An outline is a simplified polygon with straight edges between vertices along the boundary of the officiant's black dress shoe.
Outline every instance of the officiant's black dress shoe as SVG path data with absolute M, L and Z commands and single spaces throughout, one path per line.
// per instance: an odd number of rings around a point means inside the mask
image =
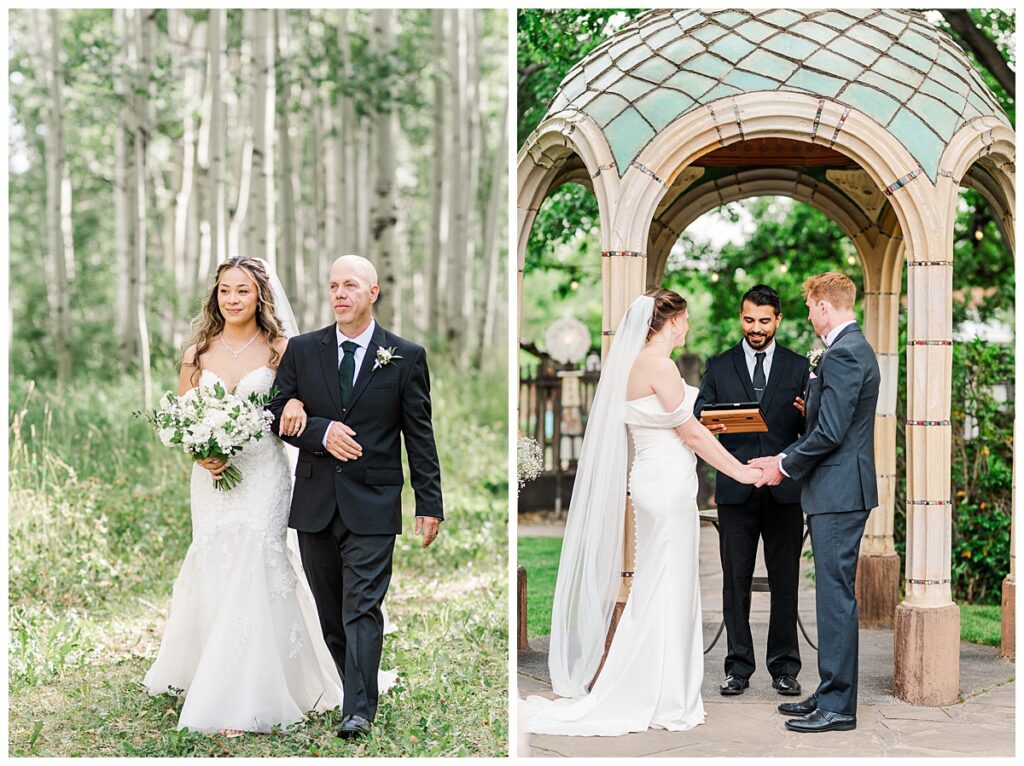
M 728 675 L 720 685 L 720 693 L 727 696 L 732 695 L 738 695 L 743 693 L 744 689 L 748 687 L 749 683 L 748 679 L 732 675 Z
M 785 722 L 786 727 L 793 731 L 804 733 L 811 733 L 831 731 L 848 731 L 856 729 L 856 716 L 848 715 L 817 709 L 815 711 L 801 718 L 790 720 Z
M 340 728 L 337 733 L 337 736 L 343 739 L 349 739 L 364 736 L 369 734 L 371 730 L 371 722 L 363 717 L 356 715 L 348 715 L 343 720 Z
M 780 695 L 789 696 L 798 696 L 801 692 L 801 686 L 795 677 L 790 675 L 781 675 L 773 680 L 772 685 Z
M 777 709 L 781 713 L 792 716 L 805 716 L 813 712 L 817 709 L 818 698 L 816 693 L 799 702 L 779 704 Z

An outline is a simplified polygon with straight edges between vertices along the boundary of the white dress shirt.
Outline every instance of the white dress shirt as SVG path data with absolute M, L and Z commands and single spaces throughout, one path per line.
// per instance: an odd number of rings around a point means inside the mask
M 363 332 L 356 337 L 351 338 L 343 334 L 339 327 L 335 325 L 337 340 L 338 363 L 339 367 L 344 354 L 342 343 L 350 340 L 359 346 L 354 353 L 354 362 L 353 385 L 357 378 L 369 344 L 372 338 L 375 327 L 375 320 L 371 318 L 371 322 Z M 331 428 L 329 426 L 323 437 L 322 443 L 325 448 Z
M 752 382 L 756 363 L 756 358 L 754 354 L 764 352 L 766 355 L 763 362 L 763 366 L 766 383 L 769 378 L 775 347 L 774 338 L 769 345 L 759 351 L 755 351 L 744 338 L 741 343 L 747 366 L 748 373 Z

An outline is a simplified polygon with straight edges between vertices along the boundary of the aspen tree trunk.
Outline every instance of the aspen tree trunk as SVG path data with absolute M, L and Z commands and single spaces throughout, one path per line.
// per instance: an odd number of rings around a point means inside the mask
M 466 246 L 463 263 L 461 305 L 457 304 L 459 322 L 463 328 L 463 341 L 459 359 L 464 364 L 468 363 L 473 342 L 468 330 L 472 323 L 480 321 L 480 317 L 474 316 L 474 308 L 478 300 L 478 274 L 482 266 L 479 256 L 482 228 L 479 224 L 478 202 L 482 146 L 479 99 L 479 59 L 480 37 L 479 13 L 471 8 L 463 11 L 466 27 L 466 49 L 464 57 L 466 69 L 466 86 L 462 90 L 464 101 L 462 110 L 466 120 L 467 140 L 466 165 L 467 192 L 465 216 Z
M 238 59 L 238 75 L 241 85 L 238 101 L 237 127 L 229 131 L 230 136 L 241 137 L 241 144 L 236 201 L 231 212 L 227 238 L 227 254 L 230 259 L 243 254 L 250 257 L 260 255 L 254 250 L 249 221 L 249 214 L 255 182 L 254 171 L 254 137 L 256 117 L 254 110 L 254 104 L 259 84 L 254 60 L 255 26 L 255 14 L 259 12 L 246 8 L 242 12 L 242 33 Z
M 400 299 L 397 276 L 395 228 L 397 217 L 395 193 L 395 160 L 397 129 L 397 112 L 393 103 L 395 94 L 389 90 L 383 102 L 376 105 L 374 123 L 374 149 L 376 174 L 371 222 L 371 260 L 377 269 L 381 293 L 374 311 L 384 326 L 400 329 Z M 377 9 L 372 12 L 372 43 L 374 55 L 381 58 L 388 56 L 394 47 L 394 10 Z
M 425 282 L 426 292 L 426 304 L 429 318 L 427 328 L 429 336 L 439 340 L 446 332 L 444 322 L 447 293 L 446 288 L 449 254 L 449 198 L 452 184 L 450 159 L 451 145 L 448 134 L 447 117 L 448 111 L 446 73 L 444 66 L 446 59 L 445 19 L 446 14 L 443 10 L 433 9 L 432 14 L 433 48 L 435 70 L 433 87 L 433 144 L 430 252 Z
M 466 232 L 466 173 L 467 168 L 465 118 L 463 107 L 465 102 L 464 89 L 466 78 L 466 41 L 464 11 L 453 9 L 450 13 L 451 23 L 451 38 L 449 44 L 450 78 L 450 111 L 452 118 L 451 138 L 453 147 L 453 159 L 451 171 L 460 182 L 453 184 L 451 204 L 450 263 L 448 282 L 448 297 L 446 308 L 447 339 L 452 352 L 457 354 L 462 352 L 464 328 L 460 311 L 466 286 L 465 261 L 467 243 Z
M 325 105 L 316 89 L 308 89 L 308 112 L 312 118 L 308 121 L 310 131 L 308 155 L 311 169 L 312 219 L 314 230 L 306 257 L 302 262 L 302 270 L 299 293 L 303 306 L 304 327 L 313 327 L 313 312 L 320 294 L 319 265 L 325 255 L 328 223 L 333 218 L 333 178 L 329 177 L 328 169 L 332 163 L 333 148 L 328 138 L 331 128 L 331 110 L 329 104 Z
M 497 317 L 503 313 L 503 307 L 499 302 L 499 282 L 502 271 L 500 267 L 498 228 L 502 200 L 506 197 L 504 182 L 506 175 L 508 156 L 508 133 L 506 126 L 508 116 L 509 100 L 507 92 L 501 118 L 497 125 L 497 140 L 492 162 L 491 180 L 483 235 L 484 255 L 486 267 L 486 286 L 482 292 L 483 298 L 480 315 L 476 317 L 479 330 L 474 364 L 479 369 L 486 349 L 496 342 L 495 331 Z
M 370 204 L 373 190 L 376 185 L 376 164 L 372 161 L 375 154 L 378 137 L 374 130 L 370 118 L 361 115 L 358 123 L 359 127 L 355 142 L 356 158 L 356 172 L 354 176 L 359 185 L 354 193 L 357 213 L 356 253 L 367 257 L 370 250 Z
M 277 89 L 278 133 L 278 144 L 280 155 L 278 183 L 281 203 L 281 249 L 276 266 L 284 288 L 289 297 L 296 294 L 294 259 L 300 255 L 296 248 L 296 229 L 292 161 L 292 147 L 289 131 L 291 123 L 289 107 L 290 99 L 291 79 L 287 74 L 291 53 L 289 29 L 286 10 L 278 9 L 275 13 L 275 38 L 277 42 L 276 59 L 282 67 L 279 85 Z
M 212 187 L 210 234 L 212 260 L 206 279 L 212 279 L 217 266 L 226 258 L 227 246 L 226 194 L 224 177 L 225 169 L 225 108 L 222 90 L 222 72 L 225 44 L 226 9 L 221 8 L 210 9 L 210 31 L 211 120 L 210 129 L 210 172 Z
M 357 119 L 351 96 L 343 88 L 339 101 L 341 121 L 341 159 L 339 163 L 339 174 L 340 178 L 339 199 L 342 209 L 339 213 L 339 247 L 332 257 L 354 252 L 359 249 L 358 239 L 359 221 L 357 195 L 358 177 L 356 140 L 358 135 Z M 338 40 L 342 58 L 342 84 L 350 82 L 352 70 L 349 31 L 349 10 L 340 10 Z
M 47 280 L 50 303 L 54 349 L 57 361 L 58 385 L 65 386 L 71 373 L 70 334 L 70 312 L 69 289 L 63 225 L 65 214 L 63 209 L 64 197 L 62 188 L 66 174 L 63 128 L 63 106 L 62 99 L 63 71 L 61 61 L 60 18 L 58 10 L 35 11 L 36 28 L 41 50 L 46 51 L 42 69 L 48 85 L 49 97 L 46 125 L 45 147 L 47 174 L 47 220 L 49 267 L 48 271 L 52 278 Z
M 147 207 L 146 156 L 149 127 L 146 123 L 149 72 L 145 65 L 145 55 L 142 51 L 144 38 L 144 25 L 143 12 L 137 9 L 128 9 L 126 18 L 128 22 L 128 59 L 135 64 L 138 75 L 133 91 L 132 102 L 135 190 L 135 238 L 134 265 L 137 290 L 135 309 L 138 331 L 143 408 L 148 409 L 153 401 L 152 388 L 150 344 L 146 310 L 147 256 Z
M 193 193 L 196 182 L 195 172 L 198 129 L 196 115 L 201 109 L 203 79 L 198 67 L 194 66 L 194 56 L 189 52 L 194 44 L 195 29 L 183 10 L 168 9 L 168 23 L 171 40 L 172 72 L 179 73 L 183 84 L 183 127 L 179 153 L 180 171 L 177 175 L 174 206 L 174 281 L 177 292 L 183 299 L 178 305 L 190 307 L 185 311 L 191 311 L 193 298 L 198 288 L 194 280 L 195 270 L 191 262 L 197 255 L 196 249 L 198 242 L 195 232 L 195 212 L 193 204 Z M 179 312 L 175 327 L 175 336 L 183 329 L 188 318 L 185 313 Z
M 117 285 L 116 310 L 116 328 L 124 363 L 128 364 L 134 355 L 132 349 L 135 326 L 131 290 L 133 255 L 131 244 L 131 208 L 128 191 L 128 140 L 126 136 L 129 90 L 125 85 L 129 75 L 125 58 L 126 18 L 124 9 L 114 9 L 113 14 L 115 49 L 113 60 L 113 73 L 114 92 L 119 105 L 118 118 L 113 131 L 114 159 L 114 225 L 115 277 Z
M 276 77 L 275 55 L 276 45 L 272 10 L 257 10 L 255 20 L 254 61 L 257 77 L 257 85 L 253 103 L 254 131 L 253 174 L 254 182 L 249 226 L 255 255 L 259 255 L 272 264 L 276 262 L 275 176 Z

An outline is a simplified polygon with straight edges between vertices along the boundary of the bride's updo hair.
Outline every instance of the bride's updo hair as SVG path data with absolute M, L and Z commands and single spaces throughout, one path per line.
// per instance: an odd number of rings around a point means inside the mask
M 235 257 L 225 261 L 218 266 L 213 286 L 202 307 L 200 313 L 192 322 L 193 334 L 186 344 L 186 348 L 194 343 L 196 347 L 193 359 L 187 361 L 195 366 L 191 382 L 196 383 L 201 372 L 199 359 L 202 353 L 208 349 L 211 343 L 223 330 L 225 321 L 219 307 L 218 296 L 219 281 L 225 271 L 235 268 L 245 271 L 256 283 L 258 302 L 255 317 L 258 328 L 266 333 L 270 351 L 269 366 L 275 367 L 280 357 L 273 343 L 283 336 L 282 326 L 277 316 L 269 276 L 266 269 L 261 261 L 250 257 Z
M 687 309 L 687 301 L 676 292 L 662 288 L 656 288 L 646 292 L 645 295 L 654 299 L 654 306 L 650 328 L 647 338 L 648 341 L 663 328 L 666 322 Z

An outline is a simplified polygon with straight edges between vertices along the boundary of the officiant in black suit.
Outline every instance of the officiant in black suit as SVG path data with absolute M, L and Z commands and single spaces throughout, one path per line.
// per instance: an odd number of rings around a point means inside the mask
M 752 580 L 759 537 L 763 542 L 771 599 L 766 664 L 776 690 L 785 696 L 801 693 L 797 677 L 801 668 L 797 629 L 799 564 L 804 524 L 800 500 L 801 486 L 790 478 L 775 486 L 757 488 L 739 483 L 718 472 L 714 495 L 718 510 L 721 560 L 723 571 L 723 607 L 728 647 L 724 668 L 726 677 L 720 686 L 721 695 L 741 695 L 757 665 L 749 621 Z M 722 445 L 741 462 L 763 455 L 774 455 L 795 441 L 804 430 L 803 395 L 809 379 L 809 360 L 779 345 L 774 337 L 782 319 L 780 298 L 774 289 L 765 285 L 755 285 L 743 295 L 739 316 L 743 339 L 732 348 L 708 360 L 695 405 L 695 416 L 711 405 L 735 402 L 758 402 L 768 428 L 767 432 L 729 434 L 724 425 L 711 426 L 712 432 L 719 433 Z

